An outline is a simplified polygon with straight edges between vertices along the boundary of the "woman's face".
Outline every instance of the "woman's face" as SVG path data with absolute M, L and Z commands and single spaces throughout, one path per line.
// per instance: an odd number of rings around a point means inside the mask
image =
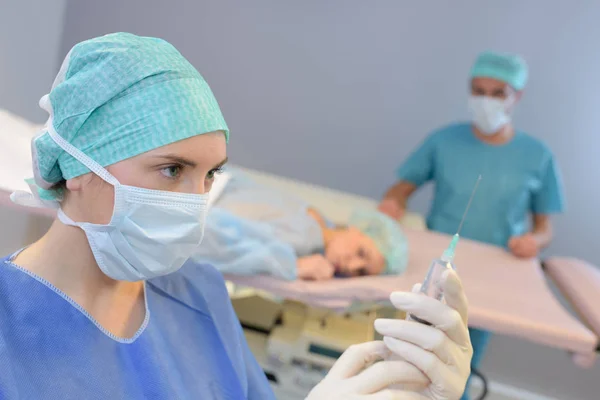
M 194 194 L 203 194 L 209 192 L 215 176 L 226 162 L 226 142 L 224 133 L 219 131 L 196 136 L 167 145 L 111 165 L 106 168 L 121 184 L 149 189 Z M 90 173 L 67 181 L 67 191 L 62 207 L 69 216 L 76 221 L 103 224 L 109 223 L 113 213 L 114 195 L 113 187 L 94 174 Z
M 325 258 L 334 265 L 336 272 L 347 276 L 376 275 L 382 273 L 385 267 L 386 261 L 373 240 L 354 227 L 351 227 L 340 231 L 331 239 L 325 250 Z

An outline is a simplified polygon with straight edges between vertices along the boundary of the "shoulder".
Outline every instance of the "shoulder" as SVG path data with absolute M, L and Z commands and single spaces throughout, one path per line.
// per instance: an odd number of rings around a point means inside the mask
M 15 254 L 11 254 L 0 258 L 0 265 L 3 265 L 9 262 L 14 256 L 15 258 Z
M 553 159 L 554 157 L 553 153 L 548 145 L 540 139 L 532 136 L 524 132 L 518 131 L 515 138 L 517 144 L 519 148 L 525 150 L 528 155 L 533 156 L 537 156 L 542 160 L 547 162 Z
M 4 297 L 7 293 L 11 293 L 6 291 L 6 287 L 11 285 L 10 279 L 6 275 L 10 272 L 11 266 L 9 263 L 11 259 L 11 256 L 7 256 L 0 258 L 0 297 Z
M 516 134 L 516 138 L 522 145 L 526 145 L 532 149 L 535 149 L 547 153 L 551 152 L 549 147 L 546 143 L 539 139 L 527 133 L 519 130 Z
M 223 278 L 220 272 L 211 265 L 197 263 L 189 261 L 178 271 L 166 276 L 150 280 L 148 283 L 163 292 L 167 296 L 210 318 L 233 365 L 237 372 L 239 379 L 243 382 L 247 382 L 247 375 L 244 365 L 244 349 L 245 343 L 239 321 L 234 310 Z
M 16 254 L 10 254 L 10 255 L 0 258 L 0 296 L 4 296 L 3 300 L 7 300 L 6 297 L 15 296 L 16 291 L 16 286 L 28 281 L 31 277 L 28 272 L 19 270 L 12 262 Z

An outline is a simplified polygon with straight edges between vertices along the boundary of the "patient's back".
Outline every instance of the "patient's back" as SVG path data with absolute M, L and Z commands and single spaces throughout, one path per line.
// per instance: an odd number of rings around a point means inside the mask
M 247 174 L 235 168 L 229 168 L 228 172 L 231 176 L 219 197 L 215 200 L 214 207 L 221 208 L 241 218 L 267 224 L 273 229 L 276 237 L 292 246 L 298 256 L 302 256 L 314 253 L 323 249 L 323 239 L 321 230 L 317 223 L 307 212 L 309 205 L 297 197 L 258 183 Z

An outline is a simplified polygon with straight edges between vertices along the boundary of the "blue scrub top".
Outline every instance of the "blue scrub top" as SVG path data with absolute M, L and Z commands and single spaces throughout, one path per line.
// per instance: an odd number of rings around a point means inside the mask
M 236 399 L 275 399 L 266 377 L 249 350 L 240 325 L 234 313 L 221 274 L 211 266 L 188 263 L 179 272 L 146 282 L 146 320 L 134 338 L 126 340 L 116 338 L 104 330 L 81 308 L 51 284 L 11 263 L 9 259 L 0 259 L 0 399 L 112 399 Z
M 563 188 L 559 171 L 551 151 L 540 141 L 519 131 L 509 143 L 496 146 L 484 143 L 475 136 L 470 123 L 460 123 L 445 127 L 431 134 L 418 149 L 412 153 L 398 171 L 398 178 L 419 186 L 431 180 L 435 185 L 433 202 L 427 218 L 427 225 L 429 229 L 450 234 L 455 234 L 478 176 L 483 176 L 462 229 L 461 236 L 483 242 L 506 247 L 511 236 L 524 234 L 530 230 L 530 214 L 548 214 L 562 212 L 564 208 Z

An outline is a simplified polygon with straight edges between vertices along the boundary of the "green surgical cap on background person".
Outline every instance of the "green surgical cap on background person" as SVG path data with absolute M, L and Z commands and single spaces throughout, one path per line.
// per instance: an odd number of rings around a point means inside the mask
M 375 242 L 376 246 L 384 257 L 386 261 L 386 268 L 384 272 L 386 274 L 400 275 L 406 270 L 408 262 L 408 242 L 398 223 L 391 218 L 375 210 L 359 209 L 353 211 L 349 221 L 348 225 L 356 228 Z
M 471 70 L 471 78 L 482 77 L 492 78 L 506 83 L 518 91 L 524 89 L 528 79 L 528 68 L 524 59 L 517 55 L 512 54 L 491 52 L 487 51 L 480 54 L 477 58 Z
M 223 131 L 228 141 L 229 131 L 213 93 L 201 75 L 173 46 L 164 40 L 125 33 L 115 33 L 85 41 L 74 46 L 65 59 L 49 94 L 40 99 L 40 106 L 50 113 L 49 122 L 61 137 L 104 167 L 180 140 L 214 131 Z M 51 189 L 56 183 L 88 173 L 88 169 L 56 144 L 44 129 L 32 142 L 34 176 L 40 198 L 51 200 L 60 196 Z

